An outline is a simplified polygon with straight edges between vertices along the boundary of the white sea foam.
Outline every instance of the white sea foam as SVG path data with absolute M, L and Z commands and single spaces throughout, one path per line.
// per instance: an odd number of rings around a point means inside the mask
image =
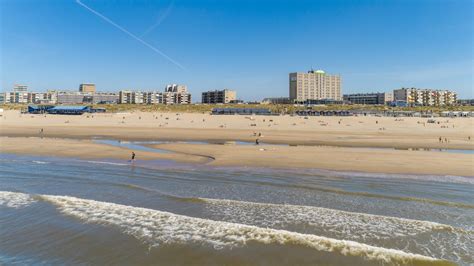
M 344 211 L 319 207 L 309 206 L 280 204 L 260 203 L 220 199 L 198 198 L 206 203 L 208 210 L 230 222 L 250 224 L 275 228 L 295 224 L 302 224 L 323 230 L 341 238 L 362 239 L 390 239 L 403 236 L 413 236 L 421 233 L 435 231 L 446 231 L 460 230 L 448 225 L 427 221 L 416 220 L 362 213 Z
M 34 163 L 39 164 L 49 164 L 49 162 L 39 161 L 34 160 L 35 161 L 31 161 Z
M 22 193 L 4 191 L 0 191 L 0 206 L 2 206 L 12 208 L 18 208 L 25 207 L 36 201 L 36 200 L 31 197 L 30 195 Z
M 410 263 L 415 261 L 436 262 L 435 258 L 409 253 L 399 250 L 376 247 L 352 241 L 338 240 L 321 236 L 258 227 L 254 226 L 196 218 L 161 211 L 83 199 L 65 196 L 50 196 L 44 195 L 43 199 L 56 205 L 62 213 L 78 218 L 89 223 L 94 223 L 119 227 L 126 233 L 148 243 L 153 246 L 168 243 L 195 243 L 212 246 L 218 248 L 244 246 L 249 242 L 254 242 L 264 244 L 301 245 L 323 252 L 330 252 L 347 256 L 357 256 L 369 260 L 379 261 L 387 263 Z
M 472 247 L 474 247 L 474 231 L 455 227 L 449 225 L 426 221 L 353 212 L 310 206 L 260 203 L 230 200 L 198 198 L 206 204 L 206 209 L 211 212 L 211 216 L 229 222 L 240 223 L 262 227 L 279 228 L 299 228 L 306 233 L 321 235 L 333 238 L 350 240 L 370 244 L 375 242 L 384 243 L 384 247 L 407 250 L 407 245 L 415 245 L 414 250 L 423 250 L 423 255 L 430 255 L 434 250 L 438 254 L 443 254 L 441 258 L 458 261 L 468 258 L 474 259 L 472 255 Z M 413 238 L 418 240 L 413 242 Z

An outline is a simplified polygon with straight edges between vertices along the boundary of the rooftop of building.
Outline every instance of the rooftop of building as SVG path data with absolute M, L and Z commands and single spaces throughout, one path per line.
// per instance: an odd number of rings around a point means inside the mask
M 71 111 L 76 110 L 84 110 L 90 108 L 87 106 L 56 106 L 50 110 L 73 110 Z

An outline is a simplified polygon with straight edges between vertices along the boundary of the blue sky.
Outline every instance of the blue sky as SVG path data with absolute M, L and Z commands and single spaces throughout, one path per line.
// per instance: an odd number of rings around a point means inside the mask
M 259 100 L 264 97 L 288 95 L 288 72 L 306 71 L 312 67 L 343 76 L 343 93 L 381 91 L 389 91 L 404 86 L 456 90 L 461 98 L 473 98 L 474 70 L 473 18 L 474 0 L 459 0 L 341 1 L 289 1 L 172 0 L 160 1 L 102 1 L 82 0 L 83 5 L 73 0 L 0 0 L 1 90 L 10 90 L 15 83 L 28 84 L 31 90 L 62 89 L 77 89 L 81 82 L 95 82 L 99 91 L 117 91 L 121 89 L 139 89 L 162 90 L 167 83 L 185 83 L 194 95 L 194 100 L 199 100 L 201 90 L 228 88 L 237 90 L 239 98 L 246 100 Z M 112 25 L 111 21 L 125 29 L 129 34 Z M 106 22 L 98 14 L 111 20 Z M 84 6 L 96 10 L 96 14 Z

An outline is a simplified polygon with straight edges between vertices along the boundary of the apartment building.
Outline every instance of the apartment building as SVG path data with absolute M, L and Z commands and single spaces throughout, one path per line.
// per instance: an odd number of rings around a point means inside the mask
M 384 105 L 389 102 L 393 102 L 393 93 L 388 93 L 385 92 L 381 93 L 365 93 L 349 94 L 343 95 L 343 100 L 352 104 L 376 105 Z
M 119 92 L 119 99 L 118 103 L 123 104 L 143 104 L 144 102 L 144 93 L 139 91 L 123 90 Z
M 218 103 L 225 104 L 230 103 L 236 101 L 236 91 L 227 89 L 223 89 L 225 90 L 216 90 L 204 92 L 202 94 L 202 98 L 201 102 L 207 104 L 220 104 Z
M 119 98 L 118 103 L 125 104 L 191 104 L 191 94 L 187 92 L 187 87 L 184 85 L 171 84 L 166 86 L 164 92 L 148 91 L 144 92 L 138 91 L 124 90 L 119 92 Z
M 2 103 L 6 103 L 6 104 L 10 103 L 15 104 L 24 104 L 28 103 L 28 87 L 25 85 L 20 85 L 17 84 L 13 86 L 13 91 L 9 92 L 4 92 L 2 95 L 3 100 Z
M 187 86 L 185 85 L 171 84 L 167 84 L 165 88 L 165 92 L 171 92 L 175 93 L 184 94 L 188 93 Z
M 84 84 L 80 84 L 79 88 L 79 92 L 86 93 L 94 93 L 96 92 L 96 88 L 95 84 L 91 83 L 82 83 Z
M 86 103 L 91 104 L 104 104 L 117 103 L 119 99 L 119 93 L 110 93 L 106 92 L 98 93 L 86 93 L 71 91 L 61 91 L 57 93 L 57 104 L 82 104 Z
M 417 88 L 401 88 L 393 91 L 394 97 L 394 101 L 400 102 L 406 102 L 410 106 L 434 106 L 455 105 L 457 102 L 457 95 L 455 92 L 447 90 L 420 89 Z
M 22 92 L 14 91 L 12 92 L 5 92 L 4 95 L 4 103 L 9 104 L 7 103 L 16 104 L 24 104 L 28 103 L 28 92 Z
M 342 100 L 341 87 L 341 77 L 338 75 L 330 75 L 321 70 L 311 70 L 306 73 L 301 72 L 289 73 L 289 97 L 292 102 L 304 103 L 308 100 L 319 100 L 323 99 Z
M 39 104 L 55 104 L 58 102 L 57 95 L 58 95 L 56 91 L 49 91 L 45 92 L 32 92 L 28 93 L 28 103 Z

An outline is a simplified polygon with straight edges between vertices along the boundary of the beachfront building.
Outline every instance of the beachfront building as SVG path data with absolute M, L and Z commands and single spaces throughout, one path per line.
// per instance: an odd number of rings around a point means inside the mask
M 22 104 L 28 103 L 28 87 L 25 85 L 19 85 L 17 84 L 13 86 L 13 91 L 9 92 L 5 92 L 3 98 L 3 103 Z
M 166 104 L 190 104 L 191 102 L 191 95 L 188 91 L 186 85 L 172 84 L 170 84 L 165 87 L 165 92 L 157 95 L 157 103 Z
M 344 103 L 343 100 L 327 99 L 309 99 L 302 102 L 300 103 L 303 104 L 307 106 L 318 105 L 341 105 Z
M 19 104 L 24 104 L 28 103 L 28 93 L 26 92 L 22 92 L 15 91 L 11 92 L 6 92 L 4 98 L 4 103 Z
M 62 104 L 82 104 L 84 100 L 84 94 L 83 94 L 79 92 L 68 92 L 64 91 L 62 92 L 58 92 L 57 99 L 57 103 Z
M 216 90 L 204 92 L 202 94 L 202 100 L 201 102 L 205 104 L 225 104 L 230 103 L 236 100 L 236 91 L 227 89 L 223 89 L 225 90 Z
M 288 97 L 271 97 L 269 98 L 265 98 L 259 103 L 262 104 L 290 104 L 290 98 Z
M 352 104 L 374 105 L 384 105 L 388 103 L 393 101 L 393 93 L 388 93 L 385 92 L 381 93 L 365 93 L 349 94 L 343 95 L 343 100 Z
M 306 73 L 301 72 L 289 73 L 289 97 L 291 102 L 303 103 L 308 100 L 318 100 L 325 99 L 342 100 L 341 91 L 341 77 L 338 75 L 330 75 L 321 70 L 311 70 Z
M 242 115 L 270 115 L 272 114 L 270 110 L 266 108 L 213 108 L 211 112 L 212 115 L 237 115 L 235 114 Z
M 85 98 L 85 102 L 87 103 L 100 104 L 114 104 L 118 103 L 119 99 L 119 94 L 114 92 L 115 93 L 106 92 L 103 92 L 99 93 L 95 93 L 91 95 L 93 96 L 86 96 Z
M 58 99 L 57 100 L 57 95 L 58 95 L 56 91 L 48 91 L 46 92 L 29 92 L 28 95 L 28 103 L 39 104 L 56 104 Z
M 56 103 L 57 100 L 55 92 L 47 91 L 49 92 L 28 92 L 24 89 L 15 89 L 11 92 L 6 92 L 2 94 L 2 99 L 1 103 L 21 104 L 34 103 L 43 104 L 47 104 Z
M 164 104 L 190 104 L 191 102 L 191 94 L 187 93 L 186 93 L 185 93 L 163 92 L 165 93 L 161 93 L 157 94 L 157 103 Z
M 406 102 L 408 106 L 434 106 L 455 105 L 457 102 L 457 95 L 455 92 L 447 90 L 420 89 L 416 88 L 401 88 L 393 91 L 394 101 L 399 102 Z
M 173 84 L 171 85 L 167 85 L 164 92 L 148 91 L 144 92 L 138 91 L 124 90 L 119 92 L 119 98 L 118 103 L 123 104 L 191 104 L 191 94 L 189 94 L 185 85 L 179 85 Z
M 458 99 L 457 101 L 457 105 L 468 106 L 474 106 L 474 99 Z
M 122 104 L 142 104 L 144 103 L 143 98 L 144 93 L 137 91 L 124 90 L 119 92 L 119 103 Z
M 82 104 L 86 103 L 93 104 L 104 104 L 117 103 L 120 96 L 116 93 L 86 93 L 71 91 L 62 91 L 57 93 L 57 103 L 62 104 Z
M 171 92 L 180 94 L 184 94 L 188 93 L 187 87 L 186 85 L 172 84 L 167 84 L 165 88 L 165 92 Z
M 47 109 L 47 113 L 52 114 L 72 115 L 81 115 L 87 112 L 91 112 L 91 108 L 87 106 L 57 106 Z
M 84 84 L 80 84 L 79 88 L 79 92 L 86 93 L 94 93 L 96 92 L 96 88 L 95 84 L 91 83 L 82 83 Z

